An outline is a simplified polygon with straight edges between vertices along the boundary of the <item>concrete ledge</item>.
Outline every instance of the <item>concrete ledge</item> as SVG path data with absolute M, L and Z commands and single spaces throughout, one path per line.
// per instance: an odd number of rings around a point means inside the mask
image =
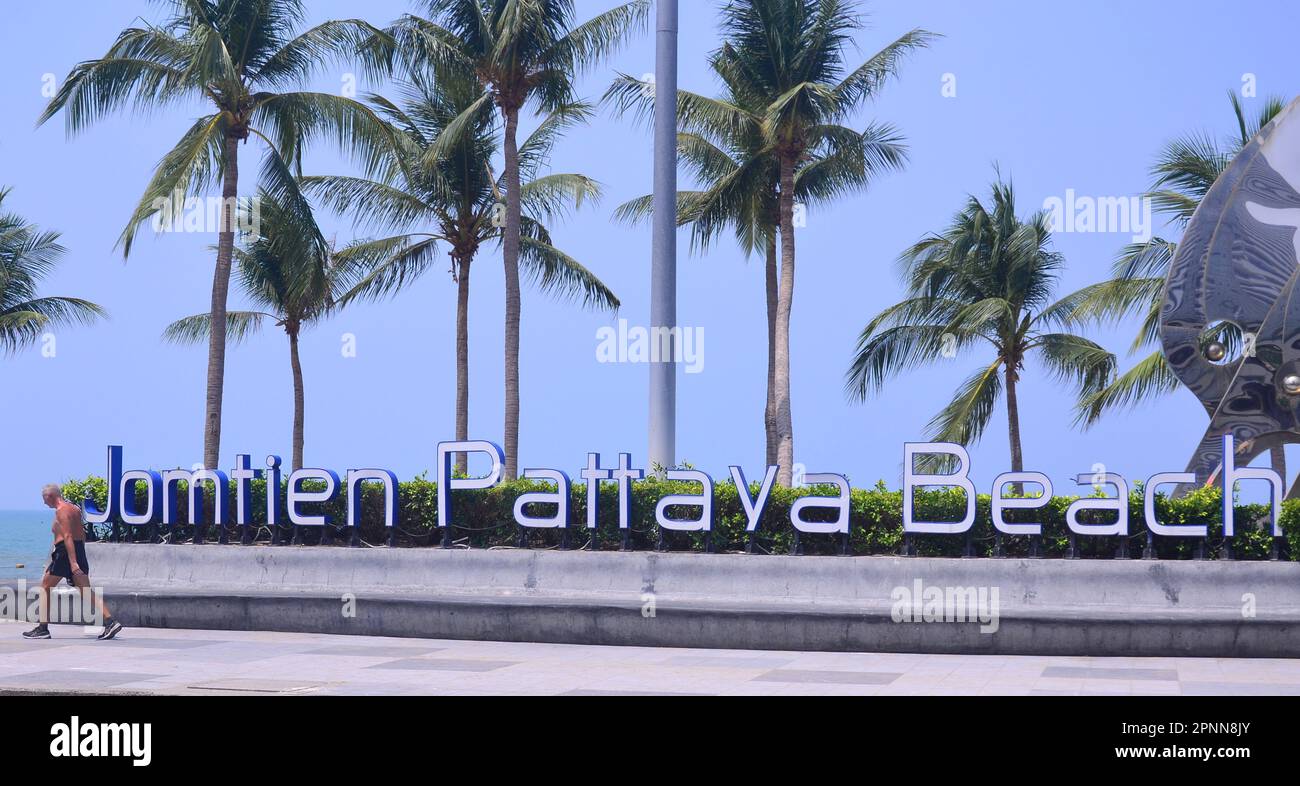
M 860 612 L 812 607 L 802 610 L 758 606 L 659 604 L 654 618 L 643 617 L 639 606 L 518 598 L 360 597 L 355 618 L 343 618 L 339 599 L 318 595 L 230 594 L 131 592 L 107 596 L 121 619 L 137 626 L 209 629 L 256 630 L 451 639 L 605 645 L 816 651 L 909 652 L 968 654 L 1220 657 L 1300 657 L 1300 621 L 1200 616 L 1188 614 L 1138 617 L 1045 610 L 1042 614 L 1002 614 L 997 633 L 984 634 L 977 623 L 895 623 L 887 610 Z
M 477 551 L 110 544 L 90 544 L 92 576 L 124 623 L 141 626 L 302 632 L 562 643 L 713 648 L 1114 656 L 1300 657 L 1300 563 L 909 559 L 890 557 L 792 557 L 639 552 Z M 891 615 L 896 587 L 913 589 L 918 579 L 926 587 L 998 588 L 997 632 L 982 634 L 980 622 L 895 623 Z M 1247 593 L 1254 596 L 1255 618 L 1242 615 Z M 344 616 L 344 596 L 355 597 L 355 617 Z M 654 597 L 654 617 L 642 614 L 649 597 Z

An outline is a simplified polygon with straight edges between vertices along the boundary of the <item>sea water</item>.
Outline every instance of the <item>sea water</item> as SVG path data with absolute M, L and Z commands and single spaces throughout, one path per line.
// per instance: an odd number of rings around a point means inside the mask
M 40 578 L 48 561 L 53 539 L 51 532 L 53 511 L 47 509 L 39 511 L 24 511 L 0 510 L 0 579 L 22 579 L 35 580 Z M 26 567 L 17 568 L 21 564 Z

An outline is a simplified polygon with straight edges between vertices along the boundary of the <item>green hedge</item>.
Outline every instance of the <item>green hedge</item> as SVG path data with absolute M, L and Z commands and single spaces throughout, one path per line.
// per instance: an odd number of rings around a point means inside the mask
M 454 536 L 457 545 L 486 548 L 525 545 L 536 548 L 558 547 L 562 537 L 559 530 L 521 530 L 513 521 L 513 504 L 521 493 L 554 488 L 542 483 L 516 480 L 484 491 L 453 491 L 458 522 Z M 856 555 L 901 553 L 904 540 L 901 524 L 902 493 L 887 489 L 882 481 L 874 488 L 852 490 L 849 551 Z M 443 538 L 437 527 L 437 485 L 422 476 L 401 484 L 398 542 L 399 546 L 437 546 Z M 1208 556 L 1217 557 L 1222 549 L 1221 491 L 1204 487 L 1175 500 L 1158 494 L 1156 508 L 1164 524 L 1209 523 Z M 775 487 L 753 543 L 755 552 L 787 554 L 795 548 L 795 531 L 789 521 L 789 509 L 794 499 L 810 494 L 834 495 L 834 487 L 792 489 Z M 654 506 L 664 495 L 698 493 L 698 484 L 650 479 L 633 484 L 631 547 L 640 550 L 656 548 L 660 535 L 654 521 Z M 729 481 L 715 483 L 715 527 L 707 545 L 715 551 L 741 551 L 749 545 L 745 518 L 735 486 Z M 1064 512 L 1077 497 L 1055 497 L 1041 510 L 1007 512 L 1008 521 L 1045 521 L 1039 552 L 1046 557 L 1064 557 L 1070 541 Z M 1270 529 L 1253 523 L 1268 520 L 1268 505 L 1238 505 L 1233 550 L 1236 559 L 1267 559 L 1272 544 Z M 915 508 L 918 518 L 937 521 L 960 519 L 964 512 L 964 493 L 958 489 L 917 491 Z M 612 484 L 602 484 L 596 548 L 619 549 L 623 537 L 617 526 L 617 488 Z M 368 544 L 385 544 L 382 488 L 372 484 L 363 488 L 361 539 Z M 976 556 L 991 556 L 994 544 L 989 495 L 977 496 L 977 521 L 968 538 Z M 967 536 L 914 535 L 916 553 L 923 556 L 963 556 L 967 547 Z M 586 486 L 574 483 L 568 544 L 573 548 L 590 547 L 591 536 L 586 527 Z M 1130 554 L 1140 557 L 1147 538 L 1140 487 L 1130 497 Z M 106 481 L 94 476 L 64 484 L 64 496 L 71 500 L 94 499 L 101 507 L 106 501 Z M 330 513 L 335 523 L 331 544 L 347 545 L 346 494 L 341 492 L 331 503 L 306 507 L 309 511 Z M 1300 552 L 1300 501 L 1287 501 L 1283 507 L 1283 527 L 1291 560 Z M 1156 537 L 1157 555 L 1165 559 L 1191 558 L 1200 539 Z M 253 519 L 256 540 L 267 541 L 272 535 L 265 525 L 265 481 L 252 481 Z M 800 535 L 799 551 L 806 554 L 840 554 L 840 535 Z M 1079 537 L 1080 557 L 1112 557 L 1118 544 L 1115 538 Z M 705 550 L 705 534 L 663 532 L 663 547 L 673 550 Z M 1003 536 L 1006 556 L 1028 556 L 1031 550 L 1031 537 Z M 118 528 L 121 539 L 144 540 L 151 534 L 143 528 Z M 323 536 L 319 529 L 303 528 L 300 542 L 314 546 Z M 187 496 L 182 483 L 178 494 L 179 520 L 187 521 Z M 174 539 L 179 543 L 192 539 L 194 527 L 178 525 Z M 207 521 L 211 522 L 211 489 L 205 488 Z M 209 526 L 205 539 L 215 542 L 217 533 Z M 107 537 L 110 527 L 100 524 L 99 537 Z M 1088 513 L 1102 524 L 1107 513 Z

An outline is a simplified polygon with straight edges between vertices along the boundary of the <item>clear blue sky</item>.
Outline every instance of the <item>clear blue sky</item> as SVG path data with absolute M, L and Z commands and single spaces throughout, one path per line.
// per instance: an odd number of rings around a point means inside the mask
M 1190 130 L 1232 131 L 1226 92 L 1254 73 L 1261 97 L 1296 95 L 1294 34 L 1300 15 L 1293 2 L 1094 2 L 1085 4 L 893 0 L 870 3 L 870 26 L 858 36 L 859 60 L 914 26 L 947 36 L 911 60 L 856 124 L 878 118 L 899 124 L 911 144 L 907 171 L 883 178 L 872 191 L 811 214 L 801 234 L 792 341 L 796 459 L 813 472 L 844 472 L 856 486 L 899 482 L 903 442 L 922 439 L 926 423 L 985 355 L 973 353 L 900 378 L 868 405 L 851 405 L 842 395 L 842 379 L 861 326 L 901 294 L 893 261 L 904 247 L 947 222 L 969 192 L 985 192 L 996 162 L 1015 181 L 1023 211 L 1035 209 L 1050 195 L 1137 195 L 1149 184 L 1148 168 L 1163 142 Z M 157 20 L 160 6 L 138 0 L 93 3 L 51 0 L 10 5 L 0 41 L 0 184 L 14 187 L 6 207 L 62 234 L 69 253 L 45 292 L 88 297 L 108 307 L 113 319 L 96 327 L 57 331 L 57 357 L 43 358 L 38 348 L 0 361 L 0 508 L 35 508 L 42 483 L 102 472 L 105 444 L 124 444 L 129 467 L 189 466 L 201 457 L 205 348 L 164 345 L 158 335 L 171 320 L 207 309 L 213 261 L 210 235 L 142 235 L 128 262 L 113 245 L 158 160 L 203 108 L 182 106 L 152 117 L 118 115 L 69 140 L 59 118 L 36 130 L 44 73 L 63 78 L 79 60 L 97 57 L 138 14 Z M 436 442 L 454 435 L 454 284 L 439 270 L 391 301 L 351 308 L 306 335 L 307 463 L 339 469 L 378 464 L 407 478 L 433 466 Z M 680 377 L 679 457 L 722 478 L 730 462 L 758 475 L 763 458 L 765 339 L 761 264 L 722 242 L 706 259 L 684 255 L 680 265 L 679 319 L 706 331 L 704 373 Z M 616 319 L 524 293 L 521 464 L 576 470 L 589 450 L 645 458 L 647 368 L 596 362 L 596 331 Z M 1069 478 L 1100 463 L 1133 479 L 1183 468 L 1208 419 L 1186 391 L 1082 433 L 1072 427 L 1070 395 L 1031 364 L 1021 388 L 1026 467 L 1045 472 L 1067 493 Z M 588 128 L 575 130 L 555 152 L 554 171 L 581 171 L 605 183 L 607 198 L 557 229 L 558 243 L 601 276 L 623 299 L 622 316 L 637 324 L 648 319 L 649 233 L 610 223 L 613 207 L 650 189 L 651 148 L 648 130 L 603 114 Z M 229 353 L 222 463 L 229 467 L 236 452 L 290 453 L 292 398 L 287 346 L 282 334 L 272 332 Z M 475 266 L 471 310 L 471 437 L 501 439 L 502 277 L 498 252 L 488 248 Z M 715 91 L 704 57 L 718 44 L 716 2 L 682 2 L 681 81 L 685 89 Z M 1126 235 L 1066 234 L 1055 242 L 1070 262 L 1060 292 L 1102 279 Z M 406 0 L 310 0 L 312 21 L 359 15 L 381 25 L 410 8 Z M 639 75 L 654 70 L 649 31 L 580 85 L 582 94 L 596 99 L 617 70 Z M 981 491 L 1010 461 L 1001 413 L 972 454 Z M 348 163 L 324 147 L 306 161 L 310 173 L 347 173 Z M 1134 329 L 1126 325 L 1093 337 L 1123 353 Z M 322 216 L 341 243 L 354 236 L 350 221 Z M 339 91 L 344 68 L 320 75 L 316 89 Z M 613 4 L 612 0 L 578 0 L 583 19 Z M 357 358 L 344 358 L 339 347 L 346 332 L 357 336 Z M 941 96 L 943 74 L 956 75 L 957 97 Z M 243 172 L 256 173 L 257 146 L 248 145 Z

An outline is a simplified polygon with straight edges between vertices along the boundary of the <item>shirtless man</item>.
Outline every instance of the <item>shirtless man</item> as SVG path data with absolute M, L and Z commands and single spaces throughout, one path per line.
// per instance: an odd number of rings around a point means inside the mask
M 22 635 L 29 639 L 51 639 L 48 627 L 50 596 L 51 589 L 64 579 L 82 590 L 83 598 L 89 594 L 105 627 L 98 638 L 102 640 L 113 639 L 122 629 L 123 625 L 112 618 L 107 606 L 98 595 L 90 591 L 89 568 L 85 545 L 86 534 L 80 508 L 64 499 L 58 484 L 47 484 L 41 492 L 45 504 L 56 511 L 52 530 L 54 537 L 54 549 L 51 555 L 52 561 L 42 579 L 39 599 L 38 626 Z

